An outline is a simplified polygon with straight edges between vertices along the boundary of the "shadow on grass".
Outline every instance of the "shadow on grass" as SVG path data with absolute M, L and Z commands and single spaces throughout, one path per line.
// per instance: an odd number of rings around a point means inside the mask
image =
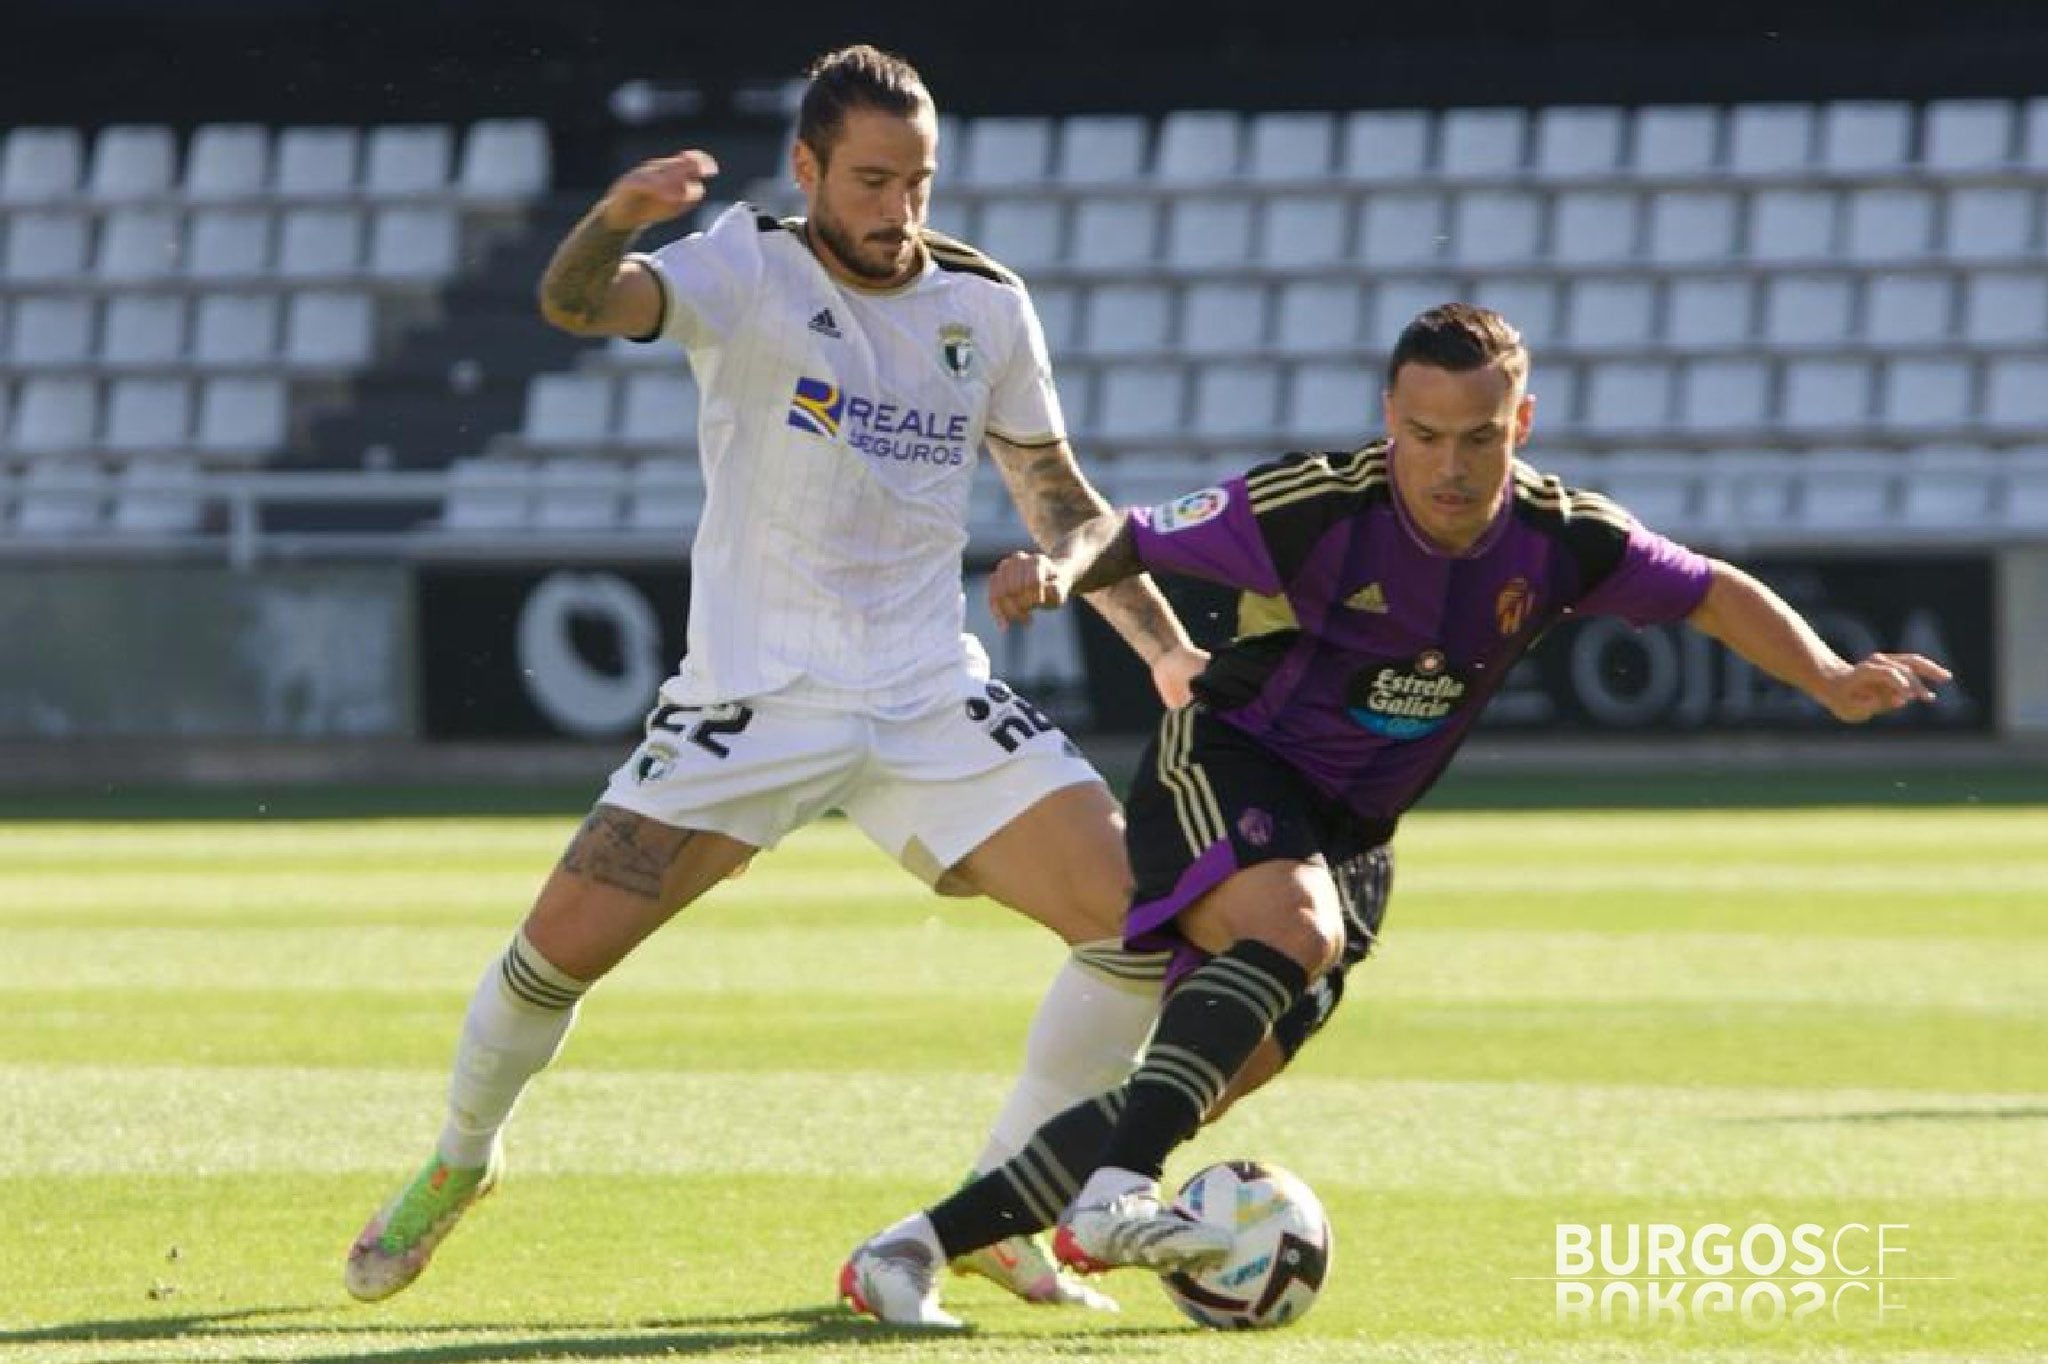
M 595 1360 L 652 1356 L 807 1354 L 828 1345 L 885 1347 L 896 1344 L 987 1341 L 1013 1344 L 1024 1338 L 1000 1332 L 937 1332 L 877 1325 L 835 1305 L 731 1315 L 647 1320 L 629 1323 L 572 1323 L 548 1328 L 368 1322 L 359 1325 L 289 1324 L 291 1316 L 326 1313 L 328 1308 L 284 1308 L 86 1321 L 20 1330 L 0 1330 L 0 1349 L 25 1345 L 117 1341 L 188 1346 L 291 1336 L 313 1341 L 333 1337 L 333 1352 L 292 1355 L 297 1364 L 481 1364 L 488 1361 Z M 1104 1345 L 1184 1335 L 1183 1328 L 1092 1326 L 1081 1334 Z M 435 1342 L 382 1348 L 360 1342 L 360 1337 L 395 1335 L 438 1338 Z M 1049 1356 L 1068 1352 L 1059 1338 L 1037 1337 Z
M 1792 1114 L 1747 1117 L 1733 1120 L 1749 1125 L 1859 1123 L 1868 1124 L 1923 1121 L 1955 1122 L 1964 1121 L 2048 1119 L 2048 1106 L 2003 1108 L 1958 1107 L 1940 1108 L 1905 1108 L 1810 1114 Z

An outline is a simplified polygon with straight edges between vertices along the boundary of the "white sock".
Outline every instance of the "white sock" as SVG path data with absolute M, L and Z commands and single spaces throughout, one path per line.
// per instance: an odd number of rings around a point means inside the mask
M 945 1258 L 935 1231 L 928 1217 L 921 1211 L 902 1219 L 872 1237 L 868 1245 L 881 1244 L 907 1237 L 925 1246 L 930 1252 L 934 1265 L 943 1262 Z
M 1048 988 L 1030 1024 L 1023 1070 L 1000 1112 L 973 1169 L 978 1175 L 1003 1163 L 1023 1149 L 1042 1123 L 1081 1100 L 1114 1089 L 1133 1071 L 1157 1016 L 1167 954 L 1133 953 L 1112 939 L 1076 945 Z
M 1119 1167 L 1102 1166 L 1092 1174 L 1069 1206 L 1074 1209 L 1105 1204 L 1122 1194 L 1141 1189 L 1148 1190 L 1155 1186 L 1155 1181 L 1143 1174 Z
M 527 1083 L 554 1059 L 573 1024 L 579 999 L 590 986 L 559 971 L 532 946 L 522 930 L 480 981 L 466 1013 L 449 1088 L 448 1113 L 437 1144 L 441 1159 L 462 1168 L 483 1165 Z

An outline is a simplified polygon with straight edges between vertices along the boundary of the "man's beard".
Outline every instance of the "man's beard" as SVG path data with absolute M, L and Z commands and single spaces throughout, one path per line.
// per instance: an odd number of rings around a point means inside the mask
M 902 266 L 894 258 L 887 266 L 873 266 L 866 263 L 859 252 L 858 245 L 839 225 L 822 212 L 814 211 L 810 225 L 835 258 L 848 272 L 867 280 L 884 283 L 895 280 L 902 272 Z

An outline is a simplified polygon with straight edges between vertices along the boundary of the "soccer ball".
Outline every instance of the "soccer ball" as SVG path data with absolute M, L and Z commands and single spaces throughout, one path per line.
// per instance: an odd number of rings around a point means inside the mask
M 1178 1272 L 1161 1276 L 1169 1300 L 1197 1324 L 1214 1329 L 1267 1329 L 1285 1325 L 1302 1317 L 1317 1299 L 1331 1262 L 1334 1235 L 1319 1199 L 1301 1178 L 1277 1166 L 1256 1161 L 1240 1160 L 1215 1163 L 1194 1174 L 1181 1188 L 1174 1206 L 1202 1221 L 1231 1229 L 1236 1238 L 1234 1249 L 1221 1263 L 1197 1272 Z

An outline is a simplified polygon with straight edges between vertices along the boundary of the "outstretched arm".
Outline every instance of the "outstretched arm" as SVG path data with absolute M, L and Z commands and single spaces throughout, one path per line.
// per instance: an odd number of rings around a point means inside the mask
M 1813 629 L 1803 617 L 1766 585 L 1732 565 L 1715 559 L 1709 593 L 1688 619 L 1690 625 L 1717 639 L 1764 672 L 1807 693 L 1845 723 L 1860 723 L 1910 704 L 1933 700 L 1932 684 L 1949 681 L 1951 673 L 1935 661 L 1914 653 L 1874 653 L 1853 664 L 1841 658 Z
M 645 227 L 685 214 L 705 197 L 705 181 L 718 172 L 717 162 L 702 151 L 686 151 L 643 163 L 619 178 L 558 246 L 539 285 L 540 308 L 548 323 L 578 336 L 648 336 L 660 325 L 662 301 L 659 286 L 644 268 L 623 260 L 633 241 Z
M 1041 447 L 1024 447 L 990 436 L 988 445 L 1034 540 L 1056 557 L 1064 550 L 1071 559 L 1108 549 L 1123 521 L 1087 480 L 1065 440 Z M 1098 563 L 1084 584 L 1063 590 L 1057 599 L 1032 604 L 1058 606 L 1070 595 L 1084 595 L 1150 669 L 1156 689 L 1170 708 L 1188 703 L 1192 681 L 1207 662 L 1207 654 L 1194 647 L 1181 622 L 1135 558 L 1127 534 L 1121 538 L 1124 559 Z M 997 604 L 996 585 L 991 581 L 991 604 L 1004 626 L 1027 618 L 1031 605 L 1018 610 Z M 1016 554 L 997 568 L 999 576 L 1011 561 L 1044 557 Z

